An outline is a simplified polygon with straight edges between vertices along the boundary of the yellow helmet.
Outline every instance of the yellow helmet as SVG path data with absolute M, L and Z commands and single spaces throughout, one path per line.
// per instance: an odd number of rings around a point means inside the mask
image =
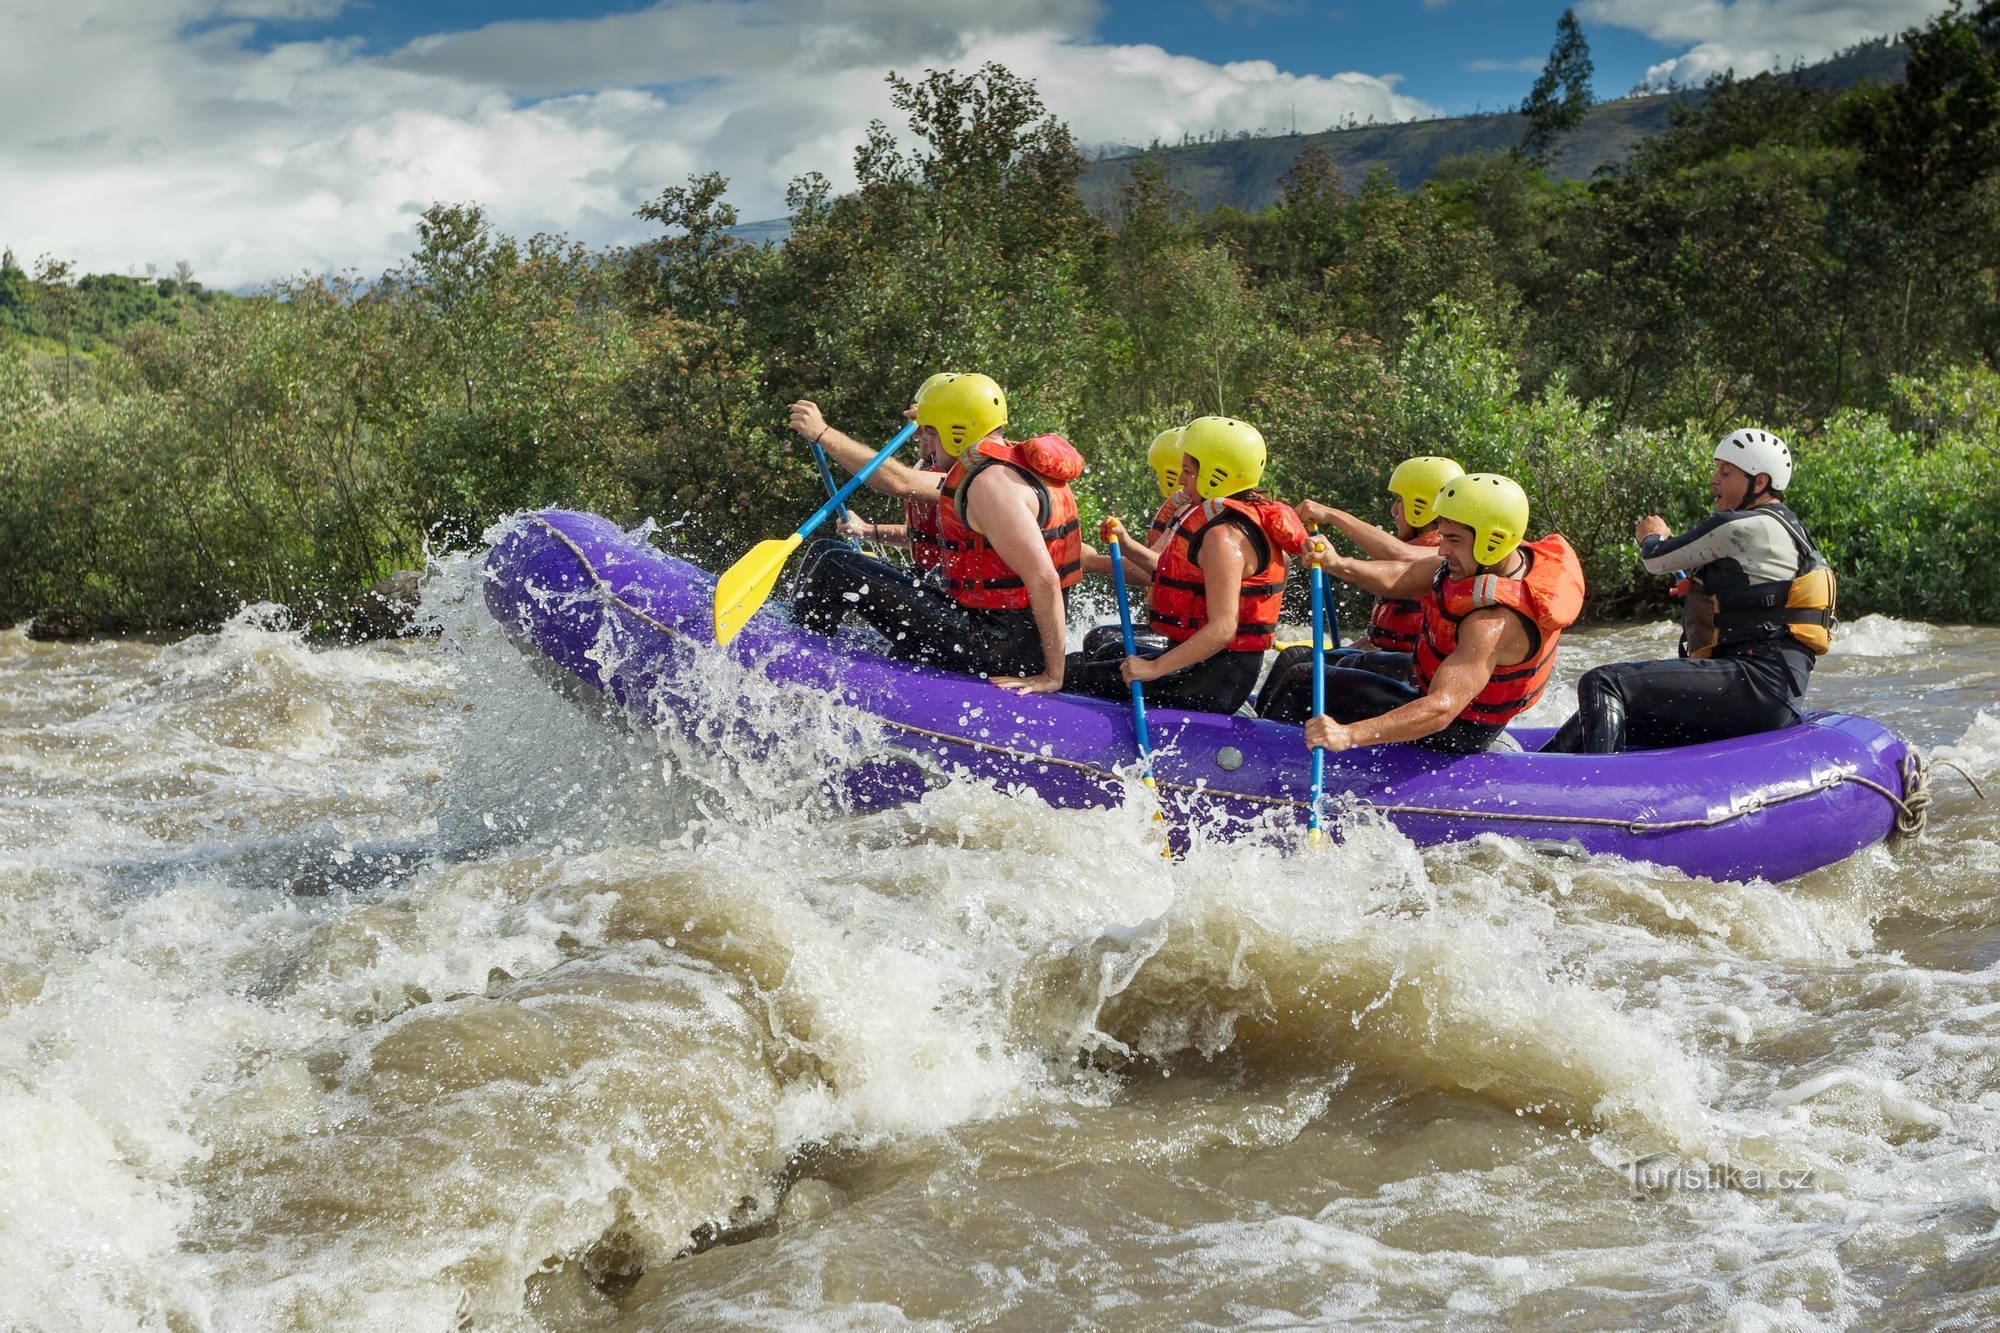
M 993 379 L 983 373 L 953 375 L 922 390 L 916 405 L 916 423 L 937 430 L 945 454 L 955 458 L 963 455 L 968 447 L 1006 424 L 1007 411 L 1004 393 Z
M 925 379 L 911 399 L 912 404 L 919 402 L 925 395 L 939 384 L 947 382 L 956 377 L 956 372 L 936 372 Z
M 1156 472 L 1161 493 L 1163 499 L 1171 497 L 1178 489 L 1183 456 L 1181 440 L 1184 428 L 1178 427 L 1160 432 L 1152 441 L 1147 454 L 1147 463 Z
M 1529 516 L 1529 503 L 1523 490 L 1515 481 L 1497 473 L 1466 474 L 1448 483 L 1437 493 L 1433 516 L 1474 529 L 1473 556 L 1480 566 L 1492 566 L 1507 558 L 1524 540 Z
M 1182 432 L 1180 446 L 1184 455 L 1195 458 L 1198 465 L 1196 492 L 1201 499 L 1210 499 L 1231 495 L 1256 486 L 1261 479 L 1266 459 L 1266 447 L 1261 433 L 1253 426 L 1235 418 L 1220 416 L 1204 416 L 1187 423 Z
M 1464 475 L 1464 469 L 1454 460 L 1439 456 L 1416 456 L 1397 464 L 1388 482 L 1387 491 L 1403 501 L 1404 521 L 1413 529 L 1422 529 L 1436 517 L 1435 502 L 1439 490 L 1448 483 Z

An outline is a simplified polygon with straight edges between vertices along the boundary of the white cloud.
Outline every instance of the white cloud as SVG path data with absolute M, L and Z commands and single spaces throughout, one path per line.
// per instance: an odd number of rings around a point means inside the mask
M 1182 133 L 1290 125 L 1316 129 L 1346 118 L 1389 120 L 1437 114 L 1397 89 L 1394 75 L 1293 76 L 1262 60 L 1221 65 L 1148 46 L 1112 46 L 1093 41 L 1097 0 L 667 0 L 639 12 L 436 34 L 382 56 L 338 40 L 256 48 L 251 18 L 329 16 L 341 0 L 82 0 L 0 0 L 0 240 L 26 262 L 46 252 L 99 272 L 189 261 L 203 282 L 237 287 L 300 271 L 383 270 L 413 249 L 415 216 L 434 200 L 479 202 L 505 231 L 555 230 L 595 245 L 632 240 L 649 232 L 632 214 L 639 204 L 698 170 L 722 170 L 746 219 L 780 215 L 788 179 L 813 168 L 844 184 L 868 119 L 895 120 L 882 74 L 998 61 L 1037 81 L 1049 106 L 1087 143 L 1178 139 Z
M 1744 76 L 1827 57 L 1855 44 L 1924 24 L 1948 6 L 1941 0 L 1699 0 L 1666 6 L 1653 0 L 1586 0 L 1577 8 L 1584 19 L 1635 30 L 1671 46 L 1689 45 L 1687 53 L 1649 68 L 1643 86 L 1663 87 L 1671 78 L 1687 85 L 1731 69 Z

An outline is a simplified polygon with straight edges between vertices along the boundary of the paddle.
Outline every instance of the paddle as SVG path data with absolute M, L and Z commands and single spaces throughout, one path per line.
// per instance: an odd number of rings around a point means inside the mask
M 883 462 L 917 431 L 915 422 L 907 423 L 881 450 L 788 538 L 762 541 L 721 575 L 717 583 L 714 607 L 715 637 L 718 646 L 727 645 L 763 604 L 790 554 L 802 543 L 803 539 L 842 506 L 847 497 L 865 483 Z
M 811 448 L 824 484 L 829 496 L 837 498 L 838 492 L 826 455 L 818 441 L 811 441 Z M 843 502 L 839 511 L 843 522 L 851 522 L 851 514 Z M 851 536 L 846 539 L 849 546 L 858 546 L 858 542 Z
M 1311 570 L 1312 630 L 1312 716 L 1324 714 L 1325 698 L 1324 667 L 1327 647 L 1325 633 L 1329 611 L 1324 570 L 1316 561 Z M 1309 845 L 1318 846 L 1322 840 L 1321 809 L 1323 799 L 1325 749 L 1315 745 L 1311 751 L 1311 779 L 1309 813 Z M 1333 623 L 1334 646 L 1338 647 L 1337 611 Z M 1312 530 L 1318 541 L 1316 525 Z
M 1123 644 L 1127 658 L 1137 656 L 1130 603 L 1125 576 L 1121 545 L 1115 533 L 1110 538 L 1109 552 L 1123 635 Z M 1148 788 L 1156 787 L 1151 768 L 1150 748 L 1142 682 L 1136 680 L 1129 682 L 1139 754 L 1144 764 L 1143 781 Z

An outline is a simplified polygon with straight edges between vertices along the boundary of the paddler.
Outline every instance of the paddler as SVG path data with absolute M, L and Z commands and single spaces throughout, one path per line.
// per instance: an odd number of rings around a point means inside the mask
M 1341 558 L 1320 538 L 1309 555 L 1329 574 L 1378 597 L 1413 599 L 1420 603 L 1420 623 L 1409 686 L 1374 673 L 1331 666 L 1326 671 L 1326 715 L 1306 720 L 1306 743 L 1336 752 L 1377 743 L 1413 743 L 1452 753 L 1483 752 L 1501 737 L 1507 723 L 1537 703 L 1550 678 L 1562 631 L 1574 622 L 1581 610 L 1585 583 L 1577 554 L 1559 533 L 1525 541 L 1530 506 L 1519 484 L 1498 474 L 1467 474 L 1445 485 L 1435 500 L 1440 555 L 1406 562 Z M 1268 692 L 1266 716 L 1285 721 L 1305 720 L 1311 696 L 1310 663 Z
M 941 586 L 829 538 L 816 541 L 807 551 L 793 599 L 793 618 L 808 631 L 832 635 L 846 614 L 854 614 L 880 632 L 892 657 L 989 677 L 1017 693 L 1051 692 L 1063 687 L 1067 589 L 1080 578 L 1082 546 L 1075 498 L 1069 484 L 1083 471 L 1083 459 L 1064 438 L 1050 433 L 1011 443 L 1001 433 L 1007 421 L 1006 397 L 998 384 L 984 374 L 955 374 L 930 384 L 914 405 L 921 448 L 935 448 L 953 464 L 944 476 L 888 459 L 866 483 L 882 493 L 938 509 Z M 851 472 L 866 466 L 875 452 L 828 426 L 815 403 L 803 399 L 791 406 L 791 425 Z
M 1678 659 L 1609 664 L 1586 672 L 1577 684 L 1578 709 L 1543 751 L 1603 754 L 1720 740 L 1788 727 L 1798 720 L 1814 663 L 1828 651 L 1835 617 L 1836 582 L 1831 568 L 1783 497 L 1794 472 L 1789 448 L 1780 437 L 1762 429 L 1745 428 L 1725 436 L 1714 449 L 1710 516 L 1683 534 L 1674 535 L 1660 515 L 1646 515 L 1634 526 L 1642 563 L 1655 575 L 1689 570 Z
M 1134 542 L 1117 519 L 1106 519 L 1106 540 L 1115 531 L 1125 552 L 1128 580 L 1149 587 L 1148 626 L 1163 642 L 1140 647 L 1138 654 L 1072 654 L 1068 670 L 1071 691 L 1111 699 L 1125 699 L 1132 681 L 1146 683 L 1148 700 L 1161 706 L 1233 714 L 1251 696 L 1275 631 L 1290 557 L 1303 549 L 1307 533 L 1294 510 L 1257 490 L 1266 462 L 1266 443 L 1254 425 L 1226 416 L 1204 416 L 1188 423 L 1178 438 L 1182 462 L 1175 488 L 1194 501 L 1169 514 L 1172 494 L 1161 507 L 1166 523 L 1156 546 Z
M 942 565 L 943 549 L 938 533 L 939 506 L 934 502 L 904 496 L 904 522 L 895 525 L 845 517 L 836 525 L 841 533 L 881 547 L 894 547 L 909 550 L 916 573 L 921 579 Z M 949 470 L 950 460 L 944 455 L 936 434 L 919 433 L 918 469 L 943 475 Z M 932 387 L 954 377 L 953 372 L 938 372 L 925 379 L 902 414 L 906 420 L 915 420 L 916 401 Z M 829 428 L 828 437 L 849 438 Z
M 1393 534 L 1343 510 L 1308 499 L 1296 506 L 1301 519 L 1312 527 L 1331 528 L 1350 539 L 1367 558 L 1402 562 L 1435 559 L 1438 547 L 1434 502 L 1441 487 L 1465 473 L 1454 459 L 1426 455 L 1404 459 L 1392 472 L 1387 485 L 1389 513 L 1395 530 Z M 1406 598 L 1376 598 L 1366 634 L 1335 650 L 1341 667 L 1371 671 L 1408 683 L 1421 618 L 1420 602 Z M 1271 699 L 1273 687 L 1304 667 L 1313 653 L 1309 643 L 1292 645 L 1281 650 L 1268 675 L 1263 704 Z
M 1156 555 L 1164 546 L 1167 534 L 1180 514 L 1198 500 L 1183 488 L 1181 478 L 1183 463 L 1181 440 L 1184 427 L 1177 426 L 1158 432 L 1148 447 L 1147 466 L 1156 478 L 1162 501 L 1146 530 L 1146 547 Z M 1084 658 L 1124 657 L 1122 624 L 1094 626 L 1084 637 L 1082 654 Z M 1084 573 L 1111 577 L 1110 555 L 1086 543 L 1083 549 Z M 1128 552 L 1133 547 L 1132 539 L 1118 519 L 1109 516 L 1099 526 L 1100 540 L 1108 543 L 1114 530 Z M 1135 635 L 1138 645 L 1164 651 L 1169 646 L 1164 638 L 1141 624 Z

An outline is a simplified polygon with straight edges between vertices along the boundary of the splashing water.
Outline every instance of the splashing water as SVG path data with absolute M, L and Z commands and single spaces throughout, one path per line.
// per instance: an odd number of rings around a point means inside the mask
M 46 645 L 0 632 L 0 1217 L 0 1311 L 25 1326 L 238 1328 L 1144 1324 L 1411 1321 L 1860 1325 L 2000 1318 L 2000 1132 L 1995 811 L 1945 775 L 1927 838 L 1782 885 L 1713 883 L 1645 867 L 1549 860 L 1505 839 L 1422 853 L 1378 820 L 1314 857 L 1199 838 L 1183 860 L 1163 863 L 1145 804 L 1070 812 L 961 780 L 887 814 L 843 816 L 816 795 L 827 764 L 870 752 L 866 722 L 750 691 L 751 727 L 732 726 L 745 678 L 718 660 L 698 739 L 654 732 L 552 688 L 484 615 L 475 560 L 433 569 L 425 595 L 436 638 L 314 651 L 263 609 L 181 644 Z M 1868 619 L 1819 667 L 1815 703 L 1873 715 L 2000 786 L 1999 632 Z M 1581 634 L 1536 722 L 1559 722 L 1570 683 L 1591 663 L 1672 651 L 1658 625 Z

